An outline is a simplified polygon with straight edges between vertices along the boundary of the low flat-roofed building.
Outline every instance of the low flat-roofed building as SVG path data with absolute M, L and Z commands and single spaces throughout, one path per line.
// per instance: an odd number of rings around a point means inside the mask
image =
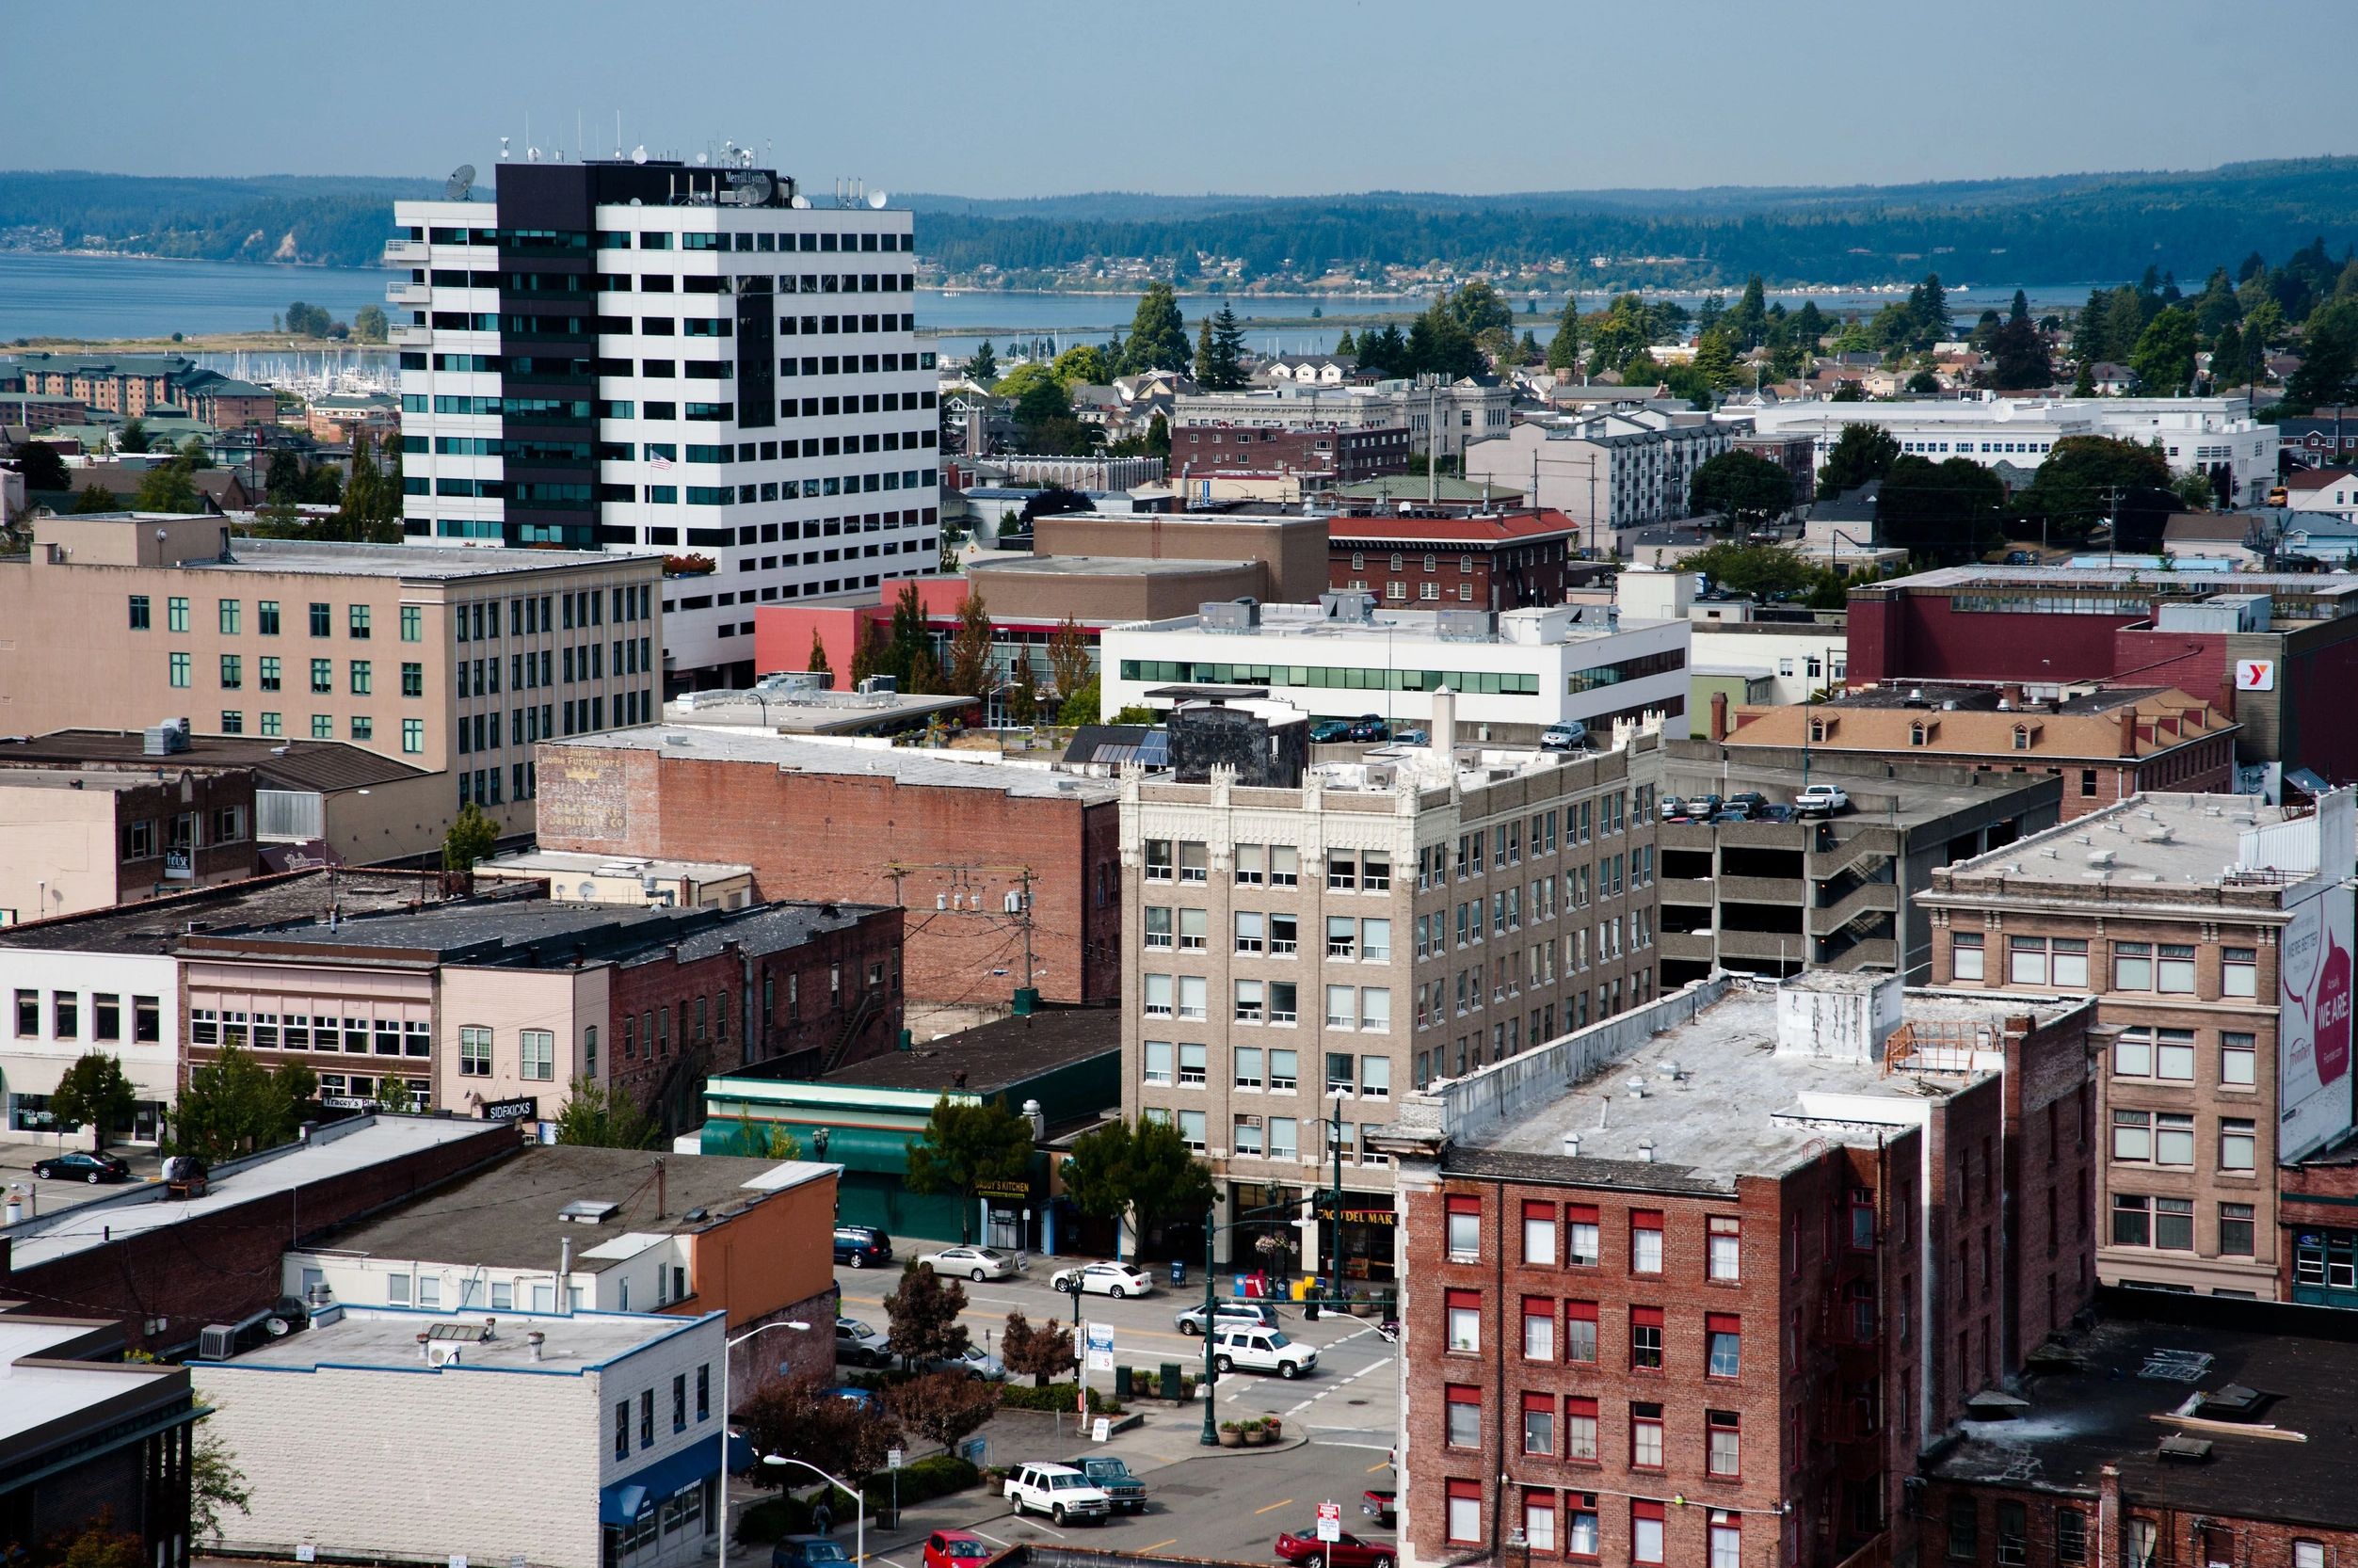
M 753 868 L 742 863 L 704 862 L 529 849 L 504 855 L 474 865 L 475 879 L 546 881 L 552 901 L 616 904 L 631 907 L 741 908 L 753 901 Z
M 968 562 L 969 581 L 993 612 L 1023 616 L 1051 616 L 1075 603 L 1085 603 L 1095 615 L 1146 618 L 1188 613 L 1203 601 L 1261 596 L 1268 592 L 1266 568 L 1257 560 L 1161 559 L 1138 556 L 1044 555 L 1019 551 L 980 553 Z
M 837 1208 L 837 1166 L 813 1160 L 537 1144 L 285 1255 L 283 1291 L 305 1302 L 469 1312 L 726 1312 L 732 1334 L 773 1320 L 822 1322 L 834 1317 L 836 1293 L 827 1243 Z M 794 1375 L 826 1371 L 832 1364 L 831 1340 L 805 1331 L 731 1355 L 738 1392 L 751 1392 L 766 1368 L 791 1366 Z
M 1401 1560 L 1413 1565 L 1461 1560 L 1516 1529 L 1538 1551 L 1637 1562 L 1840 1561 L 1878 1545 L 1921 1448 L 2075 1311 L 2090 1290 L 2088 1007 L 2084 1001 L 1998 1001 L 1903 989 L 1897 977 L 1814 973 L 1773 984 L 1721 974 L 1508 1060 L 1410 1092 L 1373 1139 L 1397 1160 L 1402 1278 Z
M 18 1304 L 0 1299 L 0 1537 L 20 1552 L 45 1542 L 62 1547 L 86 1531 L 137 1539 L 149 1568 L 186 1568 L 191 1549 L 190 1508 L 194 1425 L 200 1417 L 185 1368 L 124 1361 L 121 1326 L 110 1320 L 37 1316 L 11 1309 Z
M 86 767 L 5 766 L 6 745 L 0 745 L 0 925 L 71 915 L 162 895 L 179 888 L 243 880 L 254 875 L 260 863 L 251 828 L 255 780 L 250 771 L 155 770 L 137 774 Z
M 525 1560 L 550 1568 L 671 1568 L 701 1559 L 720 1527 L 725 1416 L 718 1394 L 727 1321 L 717 1310 L 688 1317 L 596 1312 L 491 1314 L 335 1306 L 304 1329 L 200 1368 L 221 1436 L 233 1450 L 250 1490 L 249 1509 L 223 1514 L 226 1553 L 376 1561 Z
M 2341 1315 L 2326 1310 L 2126 1289 L 2105 1289 L 2090 1319 L 2029 1350 L 2029 1368 L 2008 1396 L 1959 1422 L 1923 1459 L 1913 1505 L 1892 1544 L 1895 1560 L 1980 1565 L 2059 1563 L 2173 1565 L 2272 1563 L 2318 1568 L 2358 1556 L 2358 1494 L 2348 1482 L 2349 1413 L 2358 1406 L 2358 1350 Z

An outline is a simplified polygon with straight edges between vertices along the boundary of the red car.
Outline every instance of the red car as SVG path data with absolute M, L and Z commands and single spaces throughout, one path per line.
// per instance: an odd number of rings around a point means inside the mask
M 1283 1531 L 1275 1542 L 1275 1554 L 1279 1560 L 1307 1568 L 1394 1568 L 1398 1549 L 1391 1544 L 1371 1542 L 1345 1533 L 1332 1544 L 1317 1539 L 1315 1526 L 1310 1532 Z
M 934 1532 L 928 1537 L 922 1549 L 922 1568 L 974 1568 L 993 1555 L 995 1549 L 979 1536 L 965 1531 L 944 1530 Z

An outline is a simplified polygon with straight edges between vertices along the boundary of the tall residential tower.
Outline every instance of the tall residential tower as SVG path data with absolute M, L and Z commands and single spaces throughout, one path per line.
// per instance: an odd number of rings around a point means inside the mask
M 399 202 L 385 262 L 409 275 L 387 289 L 401 367 L 406 534 L 412 544 L 542 546 L 666 555 L 665 690 L 751 683 L 755 605 L 867 587 L 928 569 L 938 558 L 935 356 L 915 346 L 911 215 L 863 202 L 813 204 L 772 170 L 642 159 L 502 164 L 494 199 Z

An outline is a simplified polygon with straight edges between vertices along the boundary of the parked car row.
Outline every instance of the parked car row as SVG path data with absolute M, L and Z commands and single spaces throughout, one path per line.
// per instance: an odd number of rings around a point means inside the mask
M 1773 802 L 1757 791 L 1740 792 L 1724 797 L 1714 792 L 1687 797 L 1665 795 L 1660 801 L 1660 820 L 1664 823 L 1716 824 L 1756 822 L 1789 823 L 1804 817 L 1829 816 L 1849 808 L 1850 797 L 1837 785 L 1811 785 L 1797 793 L 1791 804 Z
M 840 1316 L 835 1322 L 835 1360 L 867 1368 L 886 1368 L 898 1359 L 891 1348 L 890 1336 L 862 1320 Z M 999 1358 L 971 1344 L 959 1354 L 928 1358 L 916 1364 L 916 1370 L 930 1372 L 948 1371 L 962 1372 L 978 1381 L 1000 1382 L 1005 1378 L 1004 1367 Z M 845 1385 L 831 1391 L 842 1397 L 866 1396 L 868 1391 Z
M 1311 726 L 1308 738 L 1313 744 L 1380 744 L 1391 739 L 1390 725 L 1380 715 L 1369 713 L 1355 719 L 1330 719 L 1316 721 Z

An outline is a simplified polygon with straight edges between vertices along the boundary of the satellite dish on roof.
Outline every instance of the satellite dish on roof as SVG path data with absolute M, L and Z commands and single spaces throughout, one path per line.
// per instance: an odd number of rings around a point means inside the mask
M 632 161 L 635 164 L 646 164 L 649 154 L 643 143 L 634 147 L 631 155 Z
M 475 167 L 471 164 L 462 164 L 448 178 L 445 188 L 445 200 L 461 202 L 469 199 L 472 185 L 476 176 Z
M 791 200 L 791 206 L 796 210 L 809 210 L 811 204 L 808 197 L 796 193 Z
M 881 189 L 868 193 L 867 203 L 872 209 L 882 210 L 888 205 L 889 194 Z

